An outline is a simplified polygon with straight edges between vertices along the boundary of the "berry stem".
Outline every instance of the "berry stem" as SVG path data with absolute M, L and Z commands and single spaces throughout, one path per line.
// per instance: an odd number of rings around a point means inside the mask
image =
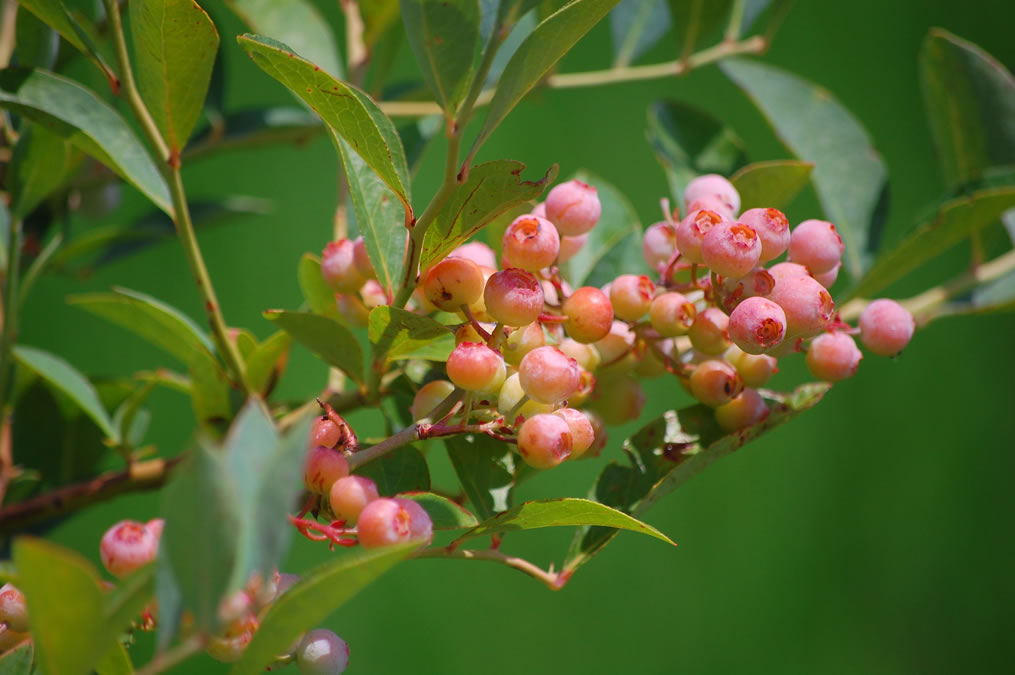
M 745 4 L 744 0 L 734 0 L 730 12 L 729 20 L 725 31 L 724 38 L 726 43 L 731 44 L 735 43 L 740 39 L 742 27 Z
M 542 582 L 552 590 L 561 590 L 570 577 L 570 573 L 545 570 L 523 558 L 507 555 L 495 549 L 479 550 L 459 550 L 448 547 L 427 548 L 413 556 L 419 558 L 441 558 L 465 560 L 479 560 L 499 563 L 515 569 Z
M 488 343 L 492 340 L 492 334 L 486 331 L 474 316 L 468 306 L 463 304 L 460 308 L 468 321 L 484 341 Z

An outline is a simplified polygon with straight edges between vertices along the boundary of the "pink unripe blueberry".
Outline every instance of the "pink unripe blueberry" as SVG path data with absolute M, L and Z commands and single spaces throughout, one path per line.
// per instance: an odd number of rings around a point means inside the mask
M 9 583 L 0 588 L 0 622 L 5 623 L 9 629 L 15 632 L 25 632 L 29 629 L 27 610 L 23 594 L 13 585 Z
M 446 364 L 446 371 L 449 378 L 456 386 L 467 391 L 486 392 L 498 391 L 506 376 L 506 370 L 503 358 L 500 353 L 484 344 L 467 342 L 459 345 L 453 350 Z
M 550 190 L 544 203 L 546 218 L 554 224 L 562 236 L 577 236 L 589 231 L 595 226 L 601 216 L 601 207 L 596 188 L 577 180 L 573 180 L 559 184 Z
M 705 234 L 723 221 L 722 215 L 714 211 L 698 209 L 690 212 L 677 226 L 675 235 L 677 247 L 681 253 L 682 259 L 688 262 L 702 264 L 704 260 L 702 253 L 702 245 Z
M 745 276 L 757 265 L 761 254 L 761 242 L 753 228 L 736 221 L 723 221 L 706 233 L 702 242 L 702 257 L 705 264 L 714 272 L 725 277 L 738 278 Z
M 563 353 L 577 361 L 580 367 L 589 372 L 594 372 L 601 362 L 600 355 L 597 350 L 593 345 L 581 343 L 569 337 L 561 341 L 558 347 Z
M 601 357 L 600 367 L 619 366 L 624 357 L 632 353 L 635 342 L 635 335 L 628 324 L 620 321 L 613 321 L 607 335 L 593 344 Z M 628 366 L 633 368 L 634 362 L 633 358 Z
M 834 267 L 841 259 L 844 249 L 844 245 L 834 225 L 830 222 L 812 219 L 803 222 L 793 229 L 789 246 L 789 256 L 790 260 L 806 266 L 812 274 L 817 274 L 826 272 Z
M 515 408 L 525 395 L 521 385 L 518 373 L 514 373 L 507 377 L 498 394 L 497 407 L 500 414 L 504 415 L 508 424 L 513 425 L 517 423 L 519 416 L 526 419 L 537 414 L 553 412 L 553 404 L 542 403 L 529 399 L 516 410 Z
M 719 309 L 714 307 L 708 307 L 703 311 L 697 314 L 688 334 L 694 348 L 702 353 L 710 355 L 719 355 L 729 347 L 730 339 L 728 330 L 729 322 L 729 317 Z
M 472 261 L 481 267 L 487 267 L 496 269 L 497 265 L 496 253 L 485 243 L 478 241 L 471 241 L 460 246 L 453 250 L 450 256 L 455 257 L 464 258 Z
M 429 516 L 421 506 L 414 501 L 405 499 L 379 498 L 368 503 L 360 513 L 357 525 L 357 534 L 360 544 L 365 548 L 373 548 L 392 545 L 418 539 L 429 542 L 432 538 L 432 522 Z
M 728 328 L 731 340 L 742 350 L 748 354 L 760 354 L 769 350 L 782 341 L 786 328 L 786 317 L 782 308 L 776 303 L 761 297 L 751 297 L 739 304 L 730 314 Z
M 592 395 L 596 383 L 596 379 L 589 371 L 579 368 L 579 387 L 573 394 L 569 395 L 567 402 L 569 406 L 576 407 L 581 405 Z
M 517 366 L 526 354 L 537 348 L 545 345 L 546 338 L 541 324 L 537 321 L 522 327 L 513 329 L 501 346 L 505 361 L 509 364 Z
M 712 211 L 721 216 L 723 220 L 735 220 L 737 213 L 729 208 L 728 204 L 715 195 L 704 195 L 687 204 L 685 212 L 689 214 L 699 210 L 705 210 Z
M 756 268 L 739 279 L 724 279 L 720 289 L 722 305 L 728 309 L 732 308 L 749 297 L 768 296 L 774 287 L 775 279 L 768 271 L 762 268 Z
M 353 241 L 353 247 L 354 263 L 361 276 L 365 279 L 376 279 L 376 272 L 371 261 L 362 235 Z
M 661 336 L 670 337 L 686 334 L 693 324 L 697 315 L 696 306 L 682 294 L 677 292 L 668 292 L 655 297 L 650 306 L 649 313 L 651 325 Z
M 345 671 L 349 662 L 349 648 L 346 642 L 332 631 L 325 629 L 317 629 L 307 632 L 300 642 L 295 652 L 297 668 L 302 675 L 339 675 Z
M 156 538 L 161 538 L 165 525 L 165 520 L 162 518 L 156 518 L 146 522 L 146 527 L 153 533 Z
M 624 274 L 617 277 L 610 285 L 610 301 L 612 305 L 613 311 L 617 318 L 628 321 L 637 321 L 647 312 L 655 293 L 655 284 L 645 275 Z
M 734 344 L 725 354 L 724 358 L 735 367 L 746 387 L 756 388 L 763 387 L 778 370 L 776 357 L 764 354 L 756 355 L 745 353 Z
M 341 293 L 356 293 L 362 286 L 367 279 L 360 273 L 355 263 L 354 243 L 347 239 L 341 239 L 337 241 L 328 243 L 322 253 L 321 271 L 324 281 L 334 290 Z
M 409 410 L 413 421 L 421 420 L 454 391 L 454 385 L 446 380 L 435 380 L 425 384 L 417 391 Z
M 782 307 L 786 318 L 786 339 L 812 336 L 824 330 L 834 313 L 834 304 L 829 293 L 820 283 L 808 276 L 802 276 L 777 281 L 768 298 Z
M 646 401 L 645 393 L 638 380 L 626 374 L 621 374 L 608 377 L 597 382 L 592 398 L 589 403 L 605 422 L 610 425 L 618 425 L 638 419 Z
M 136 521 L 124 520 L 109 528 L 102 537 L 100 544 L 100 557 L 105 568 L 115 577 L 124 578 L 137 569 L 153 561 L 158 553 L 159 537 L 146 525 Z
M 805 266 L 794 262 L 781 262 L 770 267 L 767 271 L 774 281 L 776 285 L 782 281 L 805 276 L 809 276 L 809 271 Z
M 581 370 L 577 362 L 553 346 L 543 346 L 535 349 L 525 355 L 518 368 L 521 386 L 530 398 L 543 403 L 555 404 L 565 400 L 579 388 Z
M 875 354 L 882 356 L 895 356 L 909 343 L 915 330 L 915 322 L 913 316 L 905 307 L 890 299 L 878 299 L 871 302 L 860 315 L 859 322 L 862 343 Z
M 391 300 L 383 286 L 377 280 L 368 280 L 361 288 L 359 292 L 360 297 L 365 307 L 371 309 L 380 306 L 389 304 Z
M 559 264 L 563 264 L 575 256 L 584 246 L 588 239 L 588 233 L 572 237 L 561 237 L 557 262 Z
M 851 336 L 841 332 L 822 333 L 813 339 L 807 351 L 805 360 L 808 369 L 815 378 L 829 382 L 837 382 L 854 375 L 861 359 L 862 355 Z
M 583 412 L 589 420 L 594 431 L 595 438 L 591 447 L 578 459 L 589 459 L 599 457 L 606 446 L 608 441 L 608 431 L 605 423 L 599 414 L 592 410 L 583 410 Z
M 586 286 L 576 290 L 563 302 L 562 311 L 568 320 L 564 322 L 564 328 L 570 338 L 582 343 L 591 343 L 603 339 L 609 332 L 614 320 L 614 309 L 609 297 L 599 289 Z
M 502 243 L 503 257 L 510 262 L 510 265 L 534 272 L 550 266 L 558 257 L 560 245 L 560 238 L 556 229 L 548 220 L 530 215 L 523 215 L 513 221 L 504 232 Z
M 755 208 L 745 211 L 737 220 L 755 230 L 761 243 L 761 253 L 759 262 L 764 263 L 776 258 L 786 251 L 790 245 L 791 235 L 788 220 L 782 212 L 773 208 Z
M 546 469 L 557 466 L 572 454 L 573 442 L 569 424 L 562 417 L 551 414 L 537 414 L 525 420 L 518 432 L 518 449 L 526 463 L 535 468 Z
M 553 412 L 567 423 L 570 430 L 572 443 L 571 459 L 576 459 L 580 457 L 591 447 L 595 440 L 595 431 L 587 415 L 580 411 L 570 407 L 565 407 Z
M 536 205 L 530 212 L 531 215 L 536 216 L 543 218 L 547 218 L 546 214 L 546 210 L 545 201 Z
M 326 416 L 321 416 L 316 419 L 312 426 L 309 441 L 309 447 L 314 448 L 321 446 L 333 448 L 338 444 L 342 437 L 342 431 L 338 425 Z
M 491 275 L 487 280 L 484 295 L 487 311 L 495 320 L 509 326 L 524 326 L 536 320 L 544 307 L 544 295 L 541 285 L 531 273 L 518 268 L 508 268 Z
M 769 411 L 764 400 L 756 390 L 749 388 L 745 388 L 740 395 L 729 402 L 716 408 L 715 413 L 717 422 L 722 429 L 729 432 L 740 430 L 756 423 L 768 415 Z
M 697 365 L 690 377 L 689 384 L 692 395 L 703 404 L 712 407 L 717 407 L 725 404 L 737 397 L 743 389 L 743 382 L 734 367 L 725 361 L 713 360 L 708 360 Z
M 490 323 L 495 321 L 486 309 L 486 305 L 483 293 L 481 293 L 477 300 L 469 304 L 469 309 L 475 319 L 478 321 Z M 480 270 L 483 276 L 483 284 L 484 290 L 487 281 L 496 271 L 495 267 L 480 266 Z
M 731 212 L 738 213 L 740 206 L 740 196 L 735 187 L 725 178 L 716 174 L 707 174 L 698 177 L 691 181 L 685 189 L 684 194 L 685 204 L 689 205 L 696 200 L 705 197 L 713 197 L 719 199 Z
M 839 272 L 842 266 L 841 261 L 828 271 L 818 274 L 814 274 L 813 277 L 823 286 L 827 289 L 830 289 L 834 284 L 837 278 Z
M 355 523 L 366 504 L 380 497 L 375 482 L 368 478 L 361 476 L 349 475 L 336 480 L 329 491 L 329 500 L 333 512 L 338 518 Z
M 651 270 L 659 272 L 663 266 L 667 264 L 677 249 L 675 226 L 663 221 L 649 226 L 644 233 L 642 243 L 642 253 L 645 261 Z
M 317 494 L 327 495 L 333 483 L 340 478 L 349 475 L 349 465 L 347 460 L 341 452 L 323 446 L 312 449 L 308 454 L 304 470 L 304 484 L 307 490 Z
M 463 258 L 450 257 L 441 261 L 426 273 L 423 286 L 426 299 L 439 309 L 448 312 L 457 312 L 462 305 L 470 305 L 482 296 L 484 288 L 483 274 L 479 266 L 470 260 Z

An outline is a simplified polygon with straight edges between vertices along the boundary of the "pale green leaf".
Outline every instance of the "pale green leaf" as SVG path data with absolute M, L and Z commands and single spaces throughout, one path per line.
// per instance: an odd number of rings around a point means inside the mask
M 374 348 L 375 355 L 389 361 L 414 358 L 445 362 L 455 346 L 454 334 L 451 329 L 428 317 L 419 315 L 402 309 L 384 305 L 374 308 L 369 315 L 368 326 L 368 337 Z
M 226 0 L 227 5 L 238 15 L 251 31 L 269 36 L 292 47 L 296 52 L 334 76 L 340 78 L 344 75 L 336 39 L 328 22 L 310 0 Z M 380 4 L 380 0 L 370 0 L 370 2 Z
M 427 86 L 433 91 L 438 102 L 448 115 L 453 115 L 464 98 L 469 86 L 480 55 L 480 9 L 478 0 L 446 0 L 439 2 L 431 0 L 400 0 L 402 19 L 412 48 Z
M 354 335 L 347 328 L 337 321 L 326 316 L 310 313 L 279 310 L 270 310 L 263 315 L 330 365 L 341 370 L 358 382 L 363 381 L 363 359 L 362 350 Z
M 769 208 L 784 209 L 800 191 L 804 189 L 809 181 L 814 167 L 812 163 L 795 160 L 776 160 L 750 164 L 743 167 L 729 179 L 740 195 L 742 212 L 752 208 Z

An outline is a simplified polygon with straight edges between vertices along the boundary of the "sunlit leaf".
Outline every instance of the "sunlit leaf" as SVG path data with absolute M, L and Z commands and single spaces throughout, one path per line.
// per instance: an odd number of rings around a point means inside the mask
M 424 79 L 438 101 L 449 115 L 453 115 L 464 98 L 480 55 L 480 9 L 478 0 L 446 0 L 438 3 L 428 0 L 400 0 L 402 20 L 407 32 L 409 40 Z
M 251 31 L 265 35 L 291 46 L 293 50 L 335 77 L 343 77 L 344 72 L 339 56 L 338 45 L 329 23 L 310 0 L 226 0 L 227 5 L 238 15 Z M 379 5 L 382 0 L 376 0 Z
M 445 362 L 455 346 L 454 335 L 451 329 L 428 317 L 390 306 L 378 306 L 370 312 L 368 327 L 368 337 L 374 348 L 375 354 L 390 361 L 412 358 Z

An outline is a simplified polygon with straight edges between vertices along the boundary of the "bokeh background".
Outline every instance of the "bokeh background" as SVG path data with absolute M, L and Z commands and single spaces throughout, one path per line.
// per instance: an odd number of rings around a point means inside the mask
M 332 615 L 326 622 L 352 645 L 352 673 L 901 673 L 1010 672 L 1015 621 L 1015 489 L 1015 316 L 1001 315 L 939 321 L 922 331 L 899 359 L 866 358 L 856 378 L 837 385 L 819 407 L 708 470 L 648 513 L 647 520 L 677 540 L 679 547 L 625 533 L 558 594 L 507 568 L 474 562 L 420 561 L 402 564 Z M 798 1 L 764 59 L 825 85 L 864 123 L 887 164 L 893 192 L 886 239 L 893 242 L 913 225 L 915 214 L 943 192 L 918 87 L 917 53 L 929 26 L 941 26 L 984 47 L 1010 68 L 1015 66 L 1015 5 L 989 0 L 960 3 L 943 0 L 824 2 Z M 714 66 L 682 78 L 603 88 L 538 92 L 518 107 L 487 144 L 480 159 L 511 158 L 526 162 L 533 174 L 558 161 L 563 176 L 585 167 L 624 190 L 646 224 L 654 221 L 667 186 L 644 138 L 645 108 L 660 96 L 695 103 L 735 126 L 754 161 L 788 156 L 758 114 Z M 294 270 L 303 251 L 318 252 L 330 235 L 337 161 L 327 139 L 304 146 L 269 148 L 209 159 L 185 169 L 191 197 L 246 193 L 273 200 L 273 211 L 205 231 L 200 237 L 228 320 L 263 337 L 273 332 L 261 310 L 301 304 Z M 134 337 L 63 303 L 69 293 L 120 285 L 146 292 L 201 317 L 181 250 L 172 241 L 100 269 L 88 280 L 46 277 L 35 290 L 24 317 L 22 342 L 58 352 L 89 374 L 124 374 L 162 364 L 163 356 Z M 98 561 L 98 540 L 105 527 L 124 517 L 147 519 L 159 513 L 157 494 L 122 497 L 62 523 L 50 536 Z M 227 60 L 227 108 L 291 101 L 286 92 L 230 45 Z M 151 399 L 156 413 L 148 439 L 169 455 L 186 448 L 194 422 L 186 399 L 160 390 Z M 522 499 L 584 494 L 601 466 L 584 462 L 541 475 L 520 489 Z M 506 548 L 544 564 L 563 559 L 571 532 L 545 530 L 508 537 Z M 969 253 L 959 249 L 890 288 L 890 296 L 905 297 L 962 270 Z M 280 394 L 308 398 L 325 383 L 322 368 L 305 352 L 296 350 Z M 609 30 L 599 25 L 562 64 L 563 72 L 601 68 L 610 62 Z M 652 381 L 644 418 L 688 401 L 674 381 Z M 413 190 L 418 199 L 435 191 L 442 167 L 443 149 L 438 142 L 427 153 Z M 333 554 L 301 539 L 293 544 L 285 571 L 303 571 Z M 808 191 L 787 209 L 793 223 L 819 214 L 813 194 Z M 791 387 L 805 377 L 802 359 L 784 367 L 777 383 Z M 131 194 L 107 219 L 130 218 L 144 206 Z M 203 656 L 177 673 L 222 672 L 224 667 Z M 223 43 L 243 31 L 219 6 Z M 377 428 L 377 417 L 369 411 L 350 418 L 363 434 Z M 451 486 L 447 461 L 434 451 L 436 481 Z M 615 457 L 628 427 L 614 432 L 606 457 Z M 411 78 L 414 66 L 404 48 L 398 72 Z M 142 637 L 134 661 L 143 663 L 151 641 Z M 322 10 L 338 23 L 337 3 L 320 2 Z M 670 59 L 664 40 L 647 58 Z

